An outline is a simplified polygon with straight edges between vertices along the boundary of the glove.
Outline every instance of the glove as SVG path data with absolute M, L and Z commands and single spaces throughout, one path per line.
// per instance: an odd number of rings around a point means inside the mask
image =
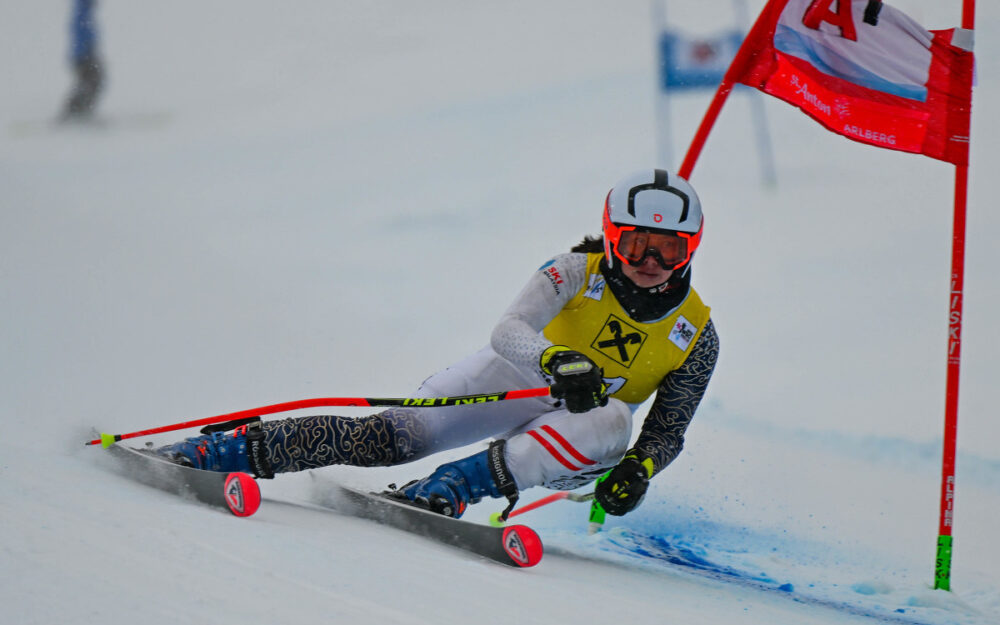
M 564 346 L 554 345 L 545 350 L 541 355 L 540 364 L 541 370 L 554 379 L 549 391 L 553 397 L 564 400 L 568 410 L 573 413 L 580 413 L 608 404 L 607 386 L 603 381 L 603 372 L 588 356 Z
M 598 480 L 595 486 L 595 499 L 609 515 L 622 516 L 636 508 L 641 502 L 647 490 L 649 481 L 653 473 L 653 464 L 651 458 L 640 461 L 637 452 L 631 451 L 623 458 L 619 464 Z

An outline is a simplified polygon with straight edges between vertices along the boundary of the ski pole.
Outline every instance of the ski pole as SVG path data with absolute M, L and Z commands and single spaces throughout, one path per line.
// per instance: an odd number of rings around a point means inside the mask
M 596 498 L 591 501 L 588 520 L 588 534 L 592 535 L 601 531 L 606 519 L 606 512 L 603 507 Z M 611 472 L 610 470 L 595 481 L 595 488 L 608 478 Z
M 598 501 L 595 498 L 591 503 L 588 521 L 588 534 L 591 535 L 595 534 L 601 531 L 605 522 L 606 516 L 606 512 Z
M 241 419 L 307 408 L 324 406 L 347 407 L 381 407 L 398 406 L 421 407 L 439 407 L 491 402 L 545 396 L 549 394 L 548 386 L 529 389 L 519 389 L 494 393 L 468 395 L 448 397 L 416 398 L 367 398 L 363 397 L 319 398 L 300 400 L 276 404 L 190 421 L 183 422 L 130 433 L 116 435 L 101 433 L 100 438 L 88 441 L 86 445 L 101 445 L 106 448 L 121 440 Z
M 509 512 L 508 519 L 515 516 L 522 514 L 557 501 L 566 499 L 577 502 L 589 501 L 594 498 L 594 493 L 581 494 L 573 493 L 566 491 L 559 491 Z M 490 515 L 489 521 L 491 526 L 498 527 L 503 527 L 505 523 L 499 511 Z

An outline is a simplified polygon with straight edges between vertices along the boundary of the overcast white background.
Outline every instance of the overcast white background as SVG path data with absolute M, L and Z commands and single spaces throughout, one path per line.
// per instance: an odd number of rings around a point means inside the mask
M 550 549 L 534 570 L 512 571 L 376 525 L 311 508 L 313 482 L 337 480 L 372 489 L 420 475 L 468 448 L 389 470 L 333 468 L 262 484 L 266 500 L 257 516 L 243 520 L 144 488 L 111 472 L 101 449 L 83 447 L 92 426 L 113 434 L 310 396 L 405 396 L 429 374 L 485 344 L 494 322 L 534 269 L 599 227 L 603 198 L 614 180 L 637 168 L 664 164 L 657 141 L 655 27 L 649 2 L 369 3 L 103 0 L 98 13 L 108 78 L 100 128 L 46 129 L 71 85 L 67 61 L 69 1 L 1 5 L 0 200 L 0 600 L 15 623 L 340 622 L 558 622 L 665 619 L 695 623 L 861 623 L 876 617 L 923 623 L 995 623 L 1000 616 L 1000 545 L 994 535 L 1000 507 L 996 372 L 998 284 L 996 193 L 999 8 L 980 2 L 968 236 L 953 594 L 931 590 L 936 535 L 947 332 L 953 167 L 927 158 L 872 149 L 837 137 L 781 101 L 764 102 L 777 165 L 778 186 L 762 185 L 748 95 L 732 95 L 692 176 L 708 220 L 693 274 L 721 335 L 722 358 L 680 458 L 654 481 L 643 507 L 588 539 L 585 508 L 564 502 L 526 516 Z M 696 35 L 729 26 L 728 4 L 675 0 L 668 4 L 668 18 Z M 636 549 L 654 539 L 740 573 L 729 582 L 715 581 Z M 708 102 L 708 92 L 674 97 L 670 106 L 673 154 L 682 154 Z M 958 25 L 961 3 L 912 0 L 892 3 L 931 29 Z M 484 502 L 468 515 L 478 521 L 503 506 Z

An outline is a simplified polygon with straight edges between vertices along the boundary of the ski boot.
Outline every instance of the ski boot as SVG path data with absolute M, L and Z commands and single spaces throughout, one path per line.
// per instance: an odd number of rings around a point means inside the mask
M 187 438 L 183 441 L 153 450 L 154 453 L 174 463 L 198 469 L 219 472 L 244 472 L 263 479 L 273 477 L 273 473 L 268 465 L 264 448 L 260 421 L 240 425 L 231 431 L 211 431 L 201 436 Z
M 399 488 L 386 493 L 389 497 L 409 502 L 417 506 L 442 515 L 458 518 L 463 515 L 469 504 L 477 503 L 485 496 L 496 498 L 505 497 L 510 501 L 510 506 L 502 515 L 505 519 L 518 497 L 518 489 L 506 465 L 503 452 L 505 440 L 493 442 L 488 449 L 469 457 L 439 466 L 430 476 L 412 481 Z

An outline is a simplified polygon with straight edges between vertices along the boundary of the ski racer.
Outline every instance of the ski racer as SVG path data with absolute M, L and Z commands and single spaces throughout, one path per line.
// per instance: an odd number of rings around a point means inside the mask
M 66 120 L 86 119 L 93 115 L 98 97 L 102 90 L 104 81 L 104 66 L 99 51 L 99 42 L 95 9 L 98 0 L 74 0 L 70 26 L 71 43 L 70 54 L 75 80 L 75 84 L 65 104 L 61 119 Z
M 395 407 L 366 417 L 310 416 L 259 422 L 192 438 L 156 450 L 176 462 L 212 471 L 245 471 L 260 477 L 339 464 L 370 467 L 396 465 L 493 437 L 486 450 L 443 464 L 429 475 L 391 491 L 389 495 L 455 518 L 484 497 L 507 497 L 512 509 L 519 491 L 535 486 L 569 490 L 598 479 L 594 497 L 611 515 L 624 515 L 641 503 L 651 478 L 672 462 L 682 449 L 685 432 L 705 392 L 718 358 L 719 341 L 708 309 L 690 283 L 692 260 L 702 237 L 703 218 L 700 200 L 687 180 L 663 170 L 644 170 L 624 178 L 611 189 L 604 204 L 602 238 L 587 237 L 570 252 L 555 256 L 538 269 L 495 326 L 488 346 L 426 379 L 414 397 L 432 398 L 551 386 L 550 397 L 447 406 Z M 655 398 L 631 448 L 633 411 L 655 393 Z

